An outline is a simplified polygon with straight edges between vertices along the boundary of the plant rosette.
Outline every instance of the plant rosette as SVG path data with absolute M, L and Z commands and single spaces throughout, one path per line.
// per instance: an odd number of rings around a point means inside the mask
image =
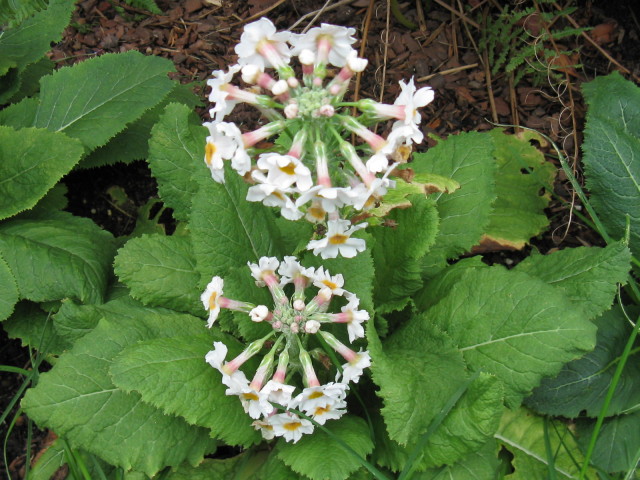
M 201 296 L 202 303 L 209 312 L 208 326 L 212 327 L 222 308 L 247 313 L 252 322 L 269 322 L 273 330 L 266 336 L 249 344 L 235 359 L 225 361 L 228 350 L 224 342 L 214 342 L 214 348 L 205 357 L 207 362 L 221 373 L 223 384 L 228 387 L 225 394 L 238 396 L 247 414 L 256 421 L 252 424 L 268 440 L 278 436 L 295 443 L 305 434 L 313 433 L 314 423 L 288 410 L 297 408 L 322 426 L 327 420 L 340 418 L 346 411 L 346 397 L 350 382 L 358 382 L 365 368 L 371 365 L 368 351 L 355 352 L 323 328 L 330 324 L 346 324 L 350 344 L 365 335 L 362 323 L 370 319 L 367 310 L 358 310 L 359 298 L 342 288 L 344 281 L 341 274 L 331 275 L 328 270 L 303 267 L 294 257 L 285 257 L 281 263 L 276 257 L 262 257 L 257 264 L 248 263 L 257 285 L 268 288 L 273 299 L 273 309 L 223 297 L 224 280 L 215 275 Z M 320 345 L 327 344 L 346 360 L 335 376 L 335 381 L 322 384 L 316 374 L 311 357 L 322 358 L 326 356 L 320 347 L 309 352 L 312 336 L 321 336 Z M 240 368 L 248 360 L 268 346 L 268 351 L 263 357 L 251 381 Z M 333 296 L 348 300 L 339 313 L 327 313 Z M 292 396 L 297 387 L 291 383 L 296 372 L 300 374 L 304 388 L 296 397 Z M 305 302 L 305 290 L 311 286 L 318 288 L 317 294 L 309 301 Z M 285 292 L 284 287 L 291 284 L 295 289 L 290 298 Z
M 369 99 L 352 102 L 343 101 L 351 78 L 365 69 L 368 62 L 352 48 L 354 29 L 326 24 L 311 29 L 306 33 L 278 32 L 269 19 L 263 18 L 246 26 L 236 49 L 238 62 L 226 71 L 217 70 L 209 81 L 212 121 L 204 124 L 208 129 L 204 160 L 216 182 L 224 183 L 225 162 L 230 162 L 232 169 L 253 183 L 247 194 L 247 200 L 279 208 L 283 218 L 323 224 L 327 232 L 324 238 L 309 241 L 307 248 L 323 258 L 352 257 L 366 249 L 365 240 L 352 238 L 354 232 L 367 226 L 367 222 L 351 225 L 354 220 L 379 204 L 388 190 L 395 187 L 396 182 L 389 178 L 398 163 L 406 160 L 413 143 L 422 143 L 423 135 L 420 129 L 421 116 L 418 110 L 432 101 L 435 95 L 430 87 L 416 88 L 413 78 L 407 83 L 400 81 L 401 92 L 392 106 Z M 236 124 L 223 121 L 238 103 L 247 103 L 257 108 L 269 122 L 244 134 Z M 390 119 L 395 120 L 386 138 L 369 129 L 370 125 Z M 300 80 L 290 64 L 292 57 L 297 57 L 301 72 Z M 237 73 L 248 87 L 243 89 L 232 83 Z M 353 135 L 362 141 L 356 147 L 348 140 Z M 278 136 L 276 142 L 263 149 L 266 140 Z M 328 67 L 340 68 L 331 78 Z M 355 118 L 350 110 L 354 106 L 361 114 Z

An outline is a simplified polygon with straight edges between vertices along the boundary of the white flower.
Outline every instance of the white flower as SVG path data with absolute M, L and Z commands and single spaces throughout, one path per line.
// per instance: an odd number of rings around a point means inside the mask
M 356 310 L 359 305 L 359 300 L 354 294 L 349 294 L 347 297 L 349 301 L 346 306 L 342 307 L 341 311 L 349 318 L 347 325 L 349 340 L 351 343 L 358 338 L 365 338 L 364 329 L 361 324 L 370 318 L 369 313 L 365 310 Z
M 222 383 L 228 387 L 226 391 L 226 395 L 237 395 L 241 392 L 243 388 L 248 387 L 249 383 L 243 371 L 237 370 L 231 375 L 226 374 L 222 369 L 222 365 L 227 354 L 228 350 L 225 344 L 221 342 L 214 342 L 214 350 L 208 352 L 205 357 L 206 362 L 219 371 L 222 375 Z
M 344 279 L 342 274 L 338 274 L 332 277 L 327 269 L 326 272 L 322 266 L 316 270 L 313 281 L 313 285 L 319 287 L 317 288 L 322 288 L 326 287 L 330 289 L 333 295 L 342 296 L 346 291 L 342 288 L 344 285 Z
M 314 277 L 315 271 L 313 267 L 306 268 L 301 265 L 294 256 L 285 256 L 280 265 L 278 272 L 281 277 L 281 281 L 280 285 L 283 286 L 294 282 L 296 278 L 302 277 L 306 283 Z
M 229 136 L 227 132 L 230 131 L 229 125 L 236 128 L 235 125 L 222 122 L 207 122 L 202 125 L 209 129 L 209 134 L 206 138 L 205 155 L 204 160 L 211 172 L 212 178 L 219 183 L 224 183 L 224 164 L 223 160 L 233 158 L 234 154 L 238 148 L 238 144 L 235 138 Z
M 226 97 L 230 94 L 225 90 L 225 86 L 229 84 L 235 74 L 240 70 L 241 66 L 239 65 L 230 66 L 229 72 L 225 72 L 221 70 L 214 71 L 213 74 L 214 78 L 208 80 L 207 85 L 211 87 L 211 91 L 209 95 L 210 102 L 214 103 L 214 107 L 209 110 L 210 116 L 216 121 L 221 121 L 226 115 L 230 113 L 238 102 L 235 100 L 230 100 Z
M 402 80 L 399 82 L 401 89 L 401 93 L 395 100 L 394 105 L 400 105 L 404 106 L 405 117 L 403 121 L 398 121 L 393 125 L 402 124 L 415 127 L 418 133 L 412 139 L 415 143 L 419 143 L 423 140 L 423 135 L 417 127 L 421 120 L 421 117 L 417 109 L 423 107 L 433 101 L 434 97 L 434 93 L 431 87 L 424 87 L 416 91 L 413 76 L 407 85 Z
M 274 380 L 269 380 L 261 390 L 260 394 L 267 402 L 271 402 L 287 407 L 291 400 L 293 391 L 295 390 L 295 387 L 291 385 L 281 383 Z
M 298 220 L 304 215 L 296 206 L 294 202 L 288 195 L 294 191 L 291 189 L 282 190 L 276 186 L 265 183 L 260 184 L 251 186 L 248 190 L 246 200 L 249 201 L 261 201 L 265 206 L 278 207 L 281 209 L 281 213 L 287 220 Z M 260 178 L 261 173 L 253 170 L 252 175 L 255 179 Z
M 318 332 L 321 326 L 321 325 L 318 321 L 314 320 L 310 320 L 306 322 L 304 326 L 304 330 L 305 332 L 310 334 L 314 334 Z
M 312 417 L 318 424 L 324 425 L 327 420 L 338 419 L 346 413 L 346 408 L 347 404 L 345 400 L 341 400 L 319 405 L 308 411 L 308 415 Z
M 200 297 L 205 309 L 209 311 L 209 316 L 207 325 L 210 329 L 218 316 L 220 311 L 219 299 L 223 294 L 223 289 L 224 283 L 222 277 L 214 276 Z
M 368 351 L 364 352 L 360 351 L 352 362 L 347 363 L 343 365 L 343 369 L 342 376 L 339 371 L 336 376 L 336 381 L 341 377 L 341 381 L 345 383 L 352 382 L 357 383 L 365 368 L 369 367 L 371 364 L 371 360 Z
M 280 261 L 275 257 L 261 257 L 258 262 L 258 265 L 247 261 L 247 263 L 256 282 L 263 282 L 264 275 L 273 275 L 278 268 Z
M 273 428 L 273 427 L 270 423 L 270 416 L 262 420 L 255 420 L 252 424 L 256 430 L 260 430 L 262 437 L 266 440 L 270 440 L 276 437 Z
M 265 183 L 275 186 L 279 189 L 285 190 L 295 184 L 298 190 L 302 192 L 310 189 L 313 184 L 313 182 L 310 170 L 297 158 L 290 155 L 282 155 L 274 152 L 262 154 L 258 159 L 257 164 L 258 168 L 267 172 Z
M 374 179 L 368 187 L 365 184 L 361 183 L 353 187 L 350 192 L 351 199 L 351 203 L 356 210 L 368 209 L 374 206 L 375 201 L 383 197 L 387 192 L 388 188 L 395 188 L 395 181 L 387 179 L 388 176 L 398 164 L 394 164 L 389 166 L 383 177 Z
M 401 145 L 410 140 L 420 143 L 423 138 L 422 132 L 414 125 L 407 125 L 396 122 L 386 139 L 386 143 L 366 162 L 366 168 L 374 174 L 389 168 L 388 157 L 393 155 Z M 419 137 L 419 140 L 414 140 Z
M 259 20 L 250 24 L 246 25 L 240 39 L 240 43 L 235 46 L 235 51 L 238 55 L 238 63 L 241 65 L 253 64 L 262 69 L 266 67 L 277 67 L 289 62 L 291 54 L 290 50 L 286 42 L 289 40 L 292 34 L 287 31 L 281 32 L 277 32 L 275 27 L 271 21 L 264 17 Z
M 259 392 L 255 390 L 249 385 L 246 385 L 238 395 L 245 411 L 252 419 L 257 419 L 264 415 L 269 415 L 273 410 L 273 408 Z
M 319 406 L 323 406 L 329 403 L 343 401 L 346 397 L 346 392 L 349 386 L 345 383 L 337 383 L 331 382 L 326 384 L 313 387 L 307 387 L 291 401 L 291 408 L 298 408 L 304 412 L 309 413 Z
M 304 50 L 317 51 L 322 48 L 322 42 L 327 42 L 329 47 L 328 58 L 328 62 L 333 65 L 339 67 L 343 67 L 346 63 L 347 58 L 353 49 L 351 46 L 356 41 L 354 37 L 355 29 L 323 23 L 320 27 L 314 27 L 304 34 L 294 35 L 292 43 L 293 47 L 293 54 L 298 55 Z
M 330 214 L 346 204 L 345 199 L 348 199 L 348 188 L 340 187 L 327 187 L 320 185 L 315 185 L 300 195 L 296 202 L 296 206 L 300 207 L 305 204 L 310 200 L 320 203 L 321 209 Z
M 303 434 L 309 434 L 313 433 L 314 427 L 310 421 L 299 417 L 293 413 L 288 412 L 284 413 L 276 414 L 268 418 L 271 425 L 272 425 L 275 436 L 283 436 L 287 442 L 291 441 L 295 444 L 301 438 Z
M 337 220 L 331 220 L 327 222 L 328 231 L 325 238 L 318 240 L 313 240 L 308 243 L 306 248 L 313 251 L 314 255 L 320 254 L 324 259 L 329 258 L 336 258 L 339 254 L 347 258 L 351 258 L 365 250 L 366 246 L 365 240 L 357 238 L 350 238 L 355 231 L 366 227 L 365 223 L 352 226 L 348 220 L 339 219 Z

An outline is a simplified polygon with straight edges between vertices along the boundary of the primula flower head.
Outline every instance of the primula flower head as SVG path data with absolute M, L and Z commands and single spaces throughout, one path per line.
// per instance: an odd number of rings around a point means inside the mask
M 256 421 L 252 423 L 266 438 L 284 437 L 286 441 L 297 442 L 302 435 L 313 432 L 313 424 L 290 410 L 297 409 L 321 424 L 341 417 L 346 411 L 346 398 L 350 381 L 357 382 L 368 364 L 368 352 L 353 351 L 324 329 L 341 329 L 347 323 L 347 334 L 350 343 L 364 335 L 353 335 L 350 326 L 353 322 L 359 326 L 370 317 L 366 311 L 357 309 L 359 301 L 356 295 L 343 289 L 344 280 L 341 274 L 333 275 L 323 267 L 316 269 L 302 266 L 294 257 L 287 257 L 282 261 L 274 257 L 261 257 L 257 263 L 247 263 L 257 285 L 268 288 L 273 299 L 272 308 L 222 297 L 223 279 L 214 277 L 202 296 L 204 308 L 211 309 L 209 302 L 215 292 L 218 303 L 213 307 L 230 309 L 248 314 L 247 321 L 259 321 L 271 325 L 272 332 L 253 342 L 234 358 L 227 360 L 228 348 L 223 342 L 214 342 L 214 349 L 206 355 L 205 360 L 222 375 L 222 383 L 227 386 L 226 394 L 237 396 L 248 416 Z M 320 358 L 326 354 L 316 351 L 323 342 L 313 339 L 320 334 L 328 345 L 348 361 L 341 373 L 336 367 L 336 376 L 344 380 L 322 384 L 316 372 L 318 365 L 325 371 L 328 367 L 321 361 L 315 366 L 311 355 L 307 350 L 314 344 L 313 357 Z M 242 368 L 249 359 L 266 351 L 250 383 Z M 343 304 L 341 313 L 328 313 L 334 295 L 338 298 L 337 302 Z M 315 297 L 306 299 L 307 290 L 316 289 Z M 300 386 L 291 382 L 296 379 L 303 379 Z M 301 394 L 295 395 L 296 388 L 302 388 Z M 294 291 L 291 296 L 284 288 Z
M 304 220 L 322 225 L 343 236 L 312 239 L 306 247 L 324 258 L 353 257 L 366 248 L 365 240 L 350 237 L 351 232 L 368 225 L 364 223 L 351 228 L 343 227 L 357 216 L 377 224 L 375 217 L 389 210 L 373 208 L 396 183 L 389 179 L 396 158 L 405 156 L 412 144 L 422 142 L 424 135 L 420 127 L 421 116 L 417 111 L 433 100 L 434 92 L 428 87 L 417 88 L 413 79 L 400 82 L 401 93 L 391 106 L 367 99 L 353 103 L 344 101 L 352 77 L 366 68 L 367 60 L 359 57 L 353 46 L 356 41 L 354 28 L 325 24 L 301 34 L 277 30 L 270 20 L 263 18 L 247 25 L 235 50 L 238 55 L 238 64 L 215 72 L 207 84 L 212 88 L 209 97 L 213 105 L 210 112 L 215 124 L 220 123 L 238 103 L 244 102 L 258 109 L 267 123 L 253 131 L 242 133 L 217 126 L 209 128 L 213 133 L 207 139 L 205 160 L 215 181 L 224 182 L 225 161 L 230 160 L 232 169 L 254 184 L 249 188 L 246 199 L 279 209 L 282 217 L 293 221 Z M 386 138 L 368 128 L 373 124 L 390 119 L 396 120 Z M 291 63 L 295 57 L 303 74 L 298 78 Z M 364 114 L 355 119 L 350 111 L 353 105 Z M 351 145 L 352 132 L 359 139 L 360 145 Z M 243 80 L 244 86 L 231 83 Z M 343 238 L 343 243 L 331 243 Z M 332 76 L 327 70 L 336 69 Z M 269 141 L 265 150 L 263 140 Z

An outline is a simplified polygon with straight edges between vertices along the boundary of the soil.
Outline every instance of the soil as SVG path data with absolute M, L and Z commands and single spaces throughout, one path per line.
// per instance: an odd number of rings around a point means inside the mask
M 460 132 L 491 129 L 495 124 L 518 125 L 537 129 L 561 146 L 579 176 L 579 149 L 586 108 L 580 93 L 580 84 L 615 70 L 638 83 L 640 75 L 640 51 L 637 47 L 640 36 L 640 5 L 634 1 L 565 1 L 555 3 L 578 5 L 569 17 L 578 27 L 592 27 L 585 34 L 566 38 L 546 47 L 569 53 L 554 61 L 563 68 L 554 76 L 547 75 L 549 61 L 541 58 L 529 68 L 541 71 L 536 75 L 528 74 L 514 84 L 514 76 L 502 70 L 491 72 L 479 41 L 484 25 L 498 17 L 500 6 L 508 3 L 495 0 L 429 0 L 397 3 L 403 19 L 389 12 L 386 2 L 379 0 L 345 0 L 326 3 L 329 7 L 314 21 L 356 27 L 361 55 L 369 59 L 369 66 L 356 87 L 357 95 L 392 102 L 399 92 L 398 80 L 414 77 L 418 86 L 429 85 L 436 91 L 436 100 L 423 110 L 424 132 L 440 138 Z M 109 52 L 138 51 L 171 59 L 177 68 L 174 77 L 184 83 L 195 82 L 194 90 L 206 101 L 205 81 L 213 70 L 224 69 L 235 60 L 234 48 L 246 23 L 267 15 L 279 29 L 292 29 L 298 33 L 308 25 L 325 2 L 309 0 L 159 0 L 160 15 L 118 1 L 82 0 L 79 4 L 62 41 L 53 47 L 50 56 L 60 67 Z M 73 172 L 63 180 L 68 189 L 69 212 L 90 218 L 117 236 L 128 235 L 134 228 L 137 209 L 156 195 L 156 185 L 144 161 Z M 544 253 L 558 247 L 601 244 L 597 235 L 575 220 L 565 202 L 575 200 L 563 177 L 559 175 L 555 192 L 563 199 L 554 201 L 548 210 L 552 225 L 547 234 L 531 242 Z M 11 480 L 23 478 L 27 435 L 27 420 L 20 416 L 10 435 L 6 435 L 11 414 L 0 427 L 0 438 L 6 445 L 6 461 Z M 29 352 L 0 329 L 0 364 L 29 368 Z M 4 411 L 23 381 L 18 374 L 3 374 L 0 384 L 0 411 Z M 516 28 L 528 33 L 528 42 L 533 43 L 545 24 L 541 16 L 527 16 Z M 485 253 L 486 262 L 511 265 L 524 254 L 500 250 Z M 45 432 L 33 432 L 31 452 L 38 452 L 51 437 Z M 553 3 L 510 1 L 511 10 L 536 3 L 546 12 L 553 12 Z M 235 109 L 233 120 L 252 125 L 252 110 Z M 566 15 L 552 21 L 552 32 L 572 25 Z M 417 150 L 423 150 L 436 143 L 431 137 Z M 124 203 L 114 192 L 113 187 L 127 194 Z M 208 120 L 207 106 L 198 110 L 203 120 Z M 4 461 L 0 455 L 0 472 L 6 472 Z M 170 226 L 171 218 L 166 213 L 163 221 Z M 469 5 L 462 13 L 458 5 Z

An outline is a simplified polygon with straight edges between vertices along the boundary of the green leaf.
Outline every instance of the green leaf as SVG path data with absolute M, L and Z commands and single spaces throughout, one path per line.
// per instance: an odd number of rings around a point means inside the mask
M 75 8 L 75 2 L 71 0 L 50 0 L 48 8 L 37 13 L 23 22 L 18 27 L 6 29 L 0 38 L 0 58 L 12 59 L 21 69 L 27 65 L 38 60 L 51 49 L 51 43 L 59 41 L 65 28 L 69 23 L 71 14 Z
M 183 465 L 166 475 L 164 480 L 201 480 L 224 479 L 245 480 L 254 479 L 256 474 L 256 470 L 261 468 L 265 461 L 266 452 L 254 452 L 249 450 L 230 458 L 216 459 L 207 458 L 199 465 L 195 467 L 187 465 Z
M 55 63 L 45 56 L 39 60 L 26 66 L 24 70 L 20 72 L 20 81 L 19 90 L 14 93 L 8 100 L 8 102 L 13 103 L 17 102 L 26 97 L 29 97 L 36 94 L 39 90 L 40 86 L 39 81 L 43 76 L 51 74 L 55 68 Z
M 434 200 L 415 195 L 410 197 L 412 207 L 405 209 L 396 209 L 388 216 L 396 225 L 392 227 L 379 226 L 373 229 L 373 235 L 375 239 L 373 250 L 373 256 L 375 264 L 375 287 L 376 309 L 379 313 L 385 313 L 396 310 L 402 310 L 409 300 L 409 296 L 421 288 L 422 284 L 421 272 L 422 268 L 421 259 L 435 240 L 438 229 L 438 216 Z
M 199 299 L 200 292 L 198 286 L 200 277 L 196 270 L 189 236 L 142 235 L 142 237 L 131 239 L 119 250 L 115 260 L 115 272 L 123 283 L 130 288 L 131 296 L 146 305 L 163 307 L 200 316 L 205 312 Z
M 540 385 L 526 401 L 527 406 L 541 413 L 574 418 L 585 412 L 587 416 L 595 417 L 599 414 L 619 360 L 631 332 L 630 325 L 618 306 L 605 313 L 595 321 L 598 329 L 595 349 L 583 357 L 565 365 L 556 377 L 543 379 Z M 613 415 L 629 412 L 640 408 L 640 365 L 637 360 L 640 356 L 636 353 L 630 357 L 630 361 L 626 365 L 606 414 Z
M 199 99 L 191 91 L 188 85 L 183 85 L 174 81 L 173 89 L 160 103 L 144 113 L 140 118 L 130 124 L 107 143 L 93 151 L 80 163 L 79 168 L 92 168 L 114 164 L 118 162 L 129 163 L 134 160 L 147 159 L 149 155 L 149 146 L 152 129 L 164 112 L 167 105 L 172 102 L 179 102 L 193 109 L 199 103 Z
M 9 319 L 6 320 L 2 325 L 10 338 L 20 338 L 23 346 L 29 346 L 41 352 L 48 354 L 59 354 L 71 346 L 68 340 L 57 333 L 49 314 L 44 311 L 35 304 L 30 302 L 21 302 L 16 305 L 15 310 Z
M 605 420 L 599 432 L 594 452 L 591 459 L 592 464 L 608 472 L 622 472 L 633 471 L 637 469 L 638 453 L 640 449 L 640 411 L 632 414 L 612 417 Z M 586 451 L 595 423 L 594 421 L 581 421 L 577 423 L 578 429 L 578 441 L 582 448 Z
M 540 279 L 563 290 L 572 301 L 587 314 L 589 319 L 594 318 L 610 308 L 617 290 L 617 283 L 625 284 L 630 267 L 631 254 L 627 247 L 620 243 L 614 243 L 604 248 L 590 247 L 581 247 L 561 250 L 547 255 L 534 255 L 527 258 L 516 266 L 514 270 L 524 272 Z
M 10 316 L 13 311 L 15 306 L 19 299 L 19 294 L 15 279 L 9 267 L 2 256 L 0 254 L 0 321 L 4 320 Z
M 634 83 L 624 79 L 618 72 L 600 77 L 582 86 L 588 107 L 583 147 L 586 185 L 590 193 L 590 201 L 597 214 L 610 236 L 619 239 L 625 237 L 626 225 L 626 215 L 630 216 L 631 236 L 630 248 L 636 257 L 640 256 L 640 165 L 640 91 Z
M 0 124 L 13 127 L 13 128 L 18 129 L 32 126 L 34 121 L 38 106 L 38 98 L 26 98 L 21 101 L 6 108 L 0 110 Z
M 17 219 L 6 222 L 0 226 L 0 253 L 6 260 L 15 277 L 21 297 L 38 302 L 61 299 L 67 297 L 75 298 L 87 303 L 102 303 L 111 270 L 111 265 L 115 251 L 114 238 L 107 232 L 102 230 L 88 219 L 73 216 L 65 212 L 60 212 L 47 219 Z
M 472 371 L 479 369 L 497 376 L 506 385 L 506 404 L 511 407 L 517 407 L 543 377 L 557 374 L 564 363 L 579 357 L 594 347 L 596 330 L 561 292 L 540 280 L 520 272 L 509 271 L 501 267 L 467 269 L 448 295 L 427 311 L 426 318 L 447 333 L 463 354 L 467 364 Z
M 549 222 L 544 212 L 549 202 L 551 193 L 543 188 L 552 185 L 557 169 L 543 157 L 543 153 L 530 144 L 531 140 L 541 141 L 538 135 L 528 131 L 518 135 L 506 135 L 500 128 L 490 131 L 495 147 L 494 153 L 498 168 L 495 187 L 497 195 L 486 231 L 482 241 L 513 249 L 522 249 L 532 236 L 533 237 L 542 232 Z
M 345 415 L 341 419 L 329 422 L 325 426 L 332 434 L 332 436 L 317 427 L 312 435 L 306 435 L 295 444 L 279 441 L 277 447 L 277 456 L 294 471 L 302 474 L 314 480 L 342 480 L 346 478 L 361 466 L 356 457 L 342 446 L 333 436 L 334 435 L 344 442 L 359 455 L 364 459 L 373 449 L 373 445 L 366 422 L 360 418 L 352 415 Z
M 207 134 L 192 110 L 181 104 L 169 104 L 165 109 L 157 124 L 153 128 L 149 142 L 149 164 L 153 174 L 157 180 L 160 196 L 167 205 L 174 209 L 174 216 L 180 220 L 188 220 L 193 198 L 198 189 L 198 184 L 194 181 L 195 175 L 206 175 L 206 171 L 201 168 L 203 163 L 205 139 Z
M 169 60 L 158 57 L 147 57 L 134 50 L 119 54 L 105 54 L 59 70 L 41 80 L 40 104 L 34 121 L 34 126 L 56 131 L 62 131 L 72 137 L 79 139 L 89 151 L 104 144 L 129 123 L 137 119 L 148 109 L 159 103 L 173 87 L 173 82 L 166 76 L 174 68 Z
M 193 201 L 190 226 L 198 270 L 202 277 L 202 285 L 206 284 L 214 274 L 224 277 L 226 273 L 234 269 L 246 268 L 247 262 L 257 263 L 262 256 L 276 256 L 281 259 L 277 243 L 278 237 L 274 222 L 272 210 L 259 204 L 246 201 L 247 186 L 240 176 L 229 168 L 225 176 L 226 180 L 224 184 L 217 183 L 210 178 L 204 162 L 198 172 L 200 187 Z
M 61 179 L 64 174 L 68 173 L 79 160 L 83 152 L 80 142 L 61 133 L 50 132 L 44 129 L 27 128 L 16 130 L 10 127 L 0 126 L 0 219 L 8 218 L 26 209 L 30 209 Z
M 497 444 L 493 439 L 486 443 L 484 447 L 467 455 L 462 459 L 454 464 L 416 474 L 411 479 L 416 480 L 484 480 L 488 479 L 499 478 L 498 471 L 500 467 L 500 463 L 498 459 Z
M 138 394 L 125 392 L 114 385 L 109 375 L 109 369 L 115 357 L 127 346 L 153 338 L 190 334 L 202 331 L 202 323 L 193 317 L 157 310 L 160 318 L 139 315 L 135 322 L 117 315 L 106 316 L 93 331 L 77 341 L 73 349 L 60 357 L 51 371 L 41 374 L 37 386 L 27 391 L 22 404 L 29 417 L 42 427 L 50 428 L 68 441 L 72 448 L 83 448 L 110 463 L 128 470 L 134 469 L 152 476 L 165 466 L 177 466 L 186 461 L 197 465 L 209 448 L 208 431 L 189 425 L 179 418 L 170 416 L 142 401 Z
M 514 457 L 511 463 L 515 472 L 504 478 L 511 480 L 548 480 L 552 471 L 558 480 L 563 479 L 578 479 L 579 472 L 582 465 L 583 457 L 567 425 L 560 421 L 544 419 L 533 414 L 524 409 L 514 410 L 505 410 L 499 430 L 495 437 Z M 588 469 L 586 477 L 579 477 L 588 480 L 596 480 L 598 477 L 592 469 Z M 549 443 L 553 457 L 549 458 L 546 450 L 545 441 Z M 545 433 L 545 421 L 548 425 Z
M 118 387 L 128 392 L 134 391 L 140 393 L 142 400 L 161 409 L 167 414 L 182 416 L 189 424 L 210 428 L 212 436 L 223 439 L 227 444 L 248 446 L 259 441 L 261 437 L 251 425 L 252 420 L 244 411 L 237 396 L 229 396 L 225 394 L 226 387 L 221 383 L 221 374 L 205 362 L 205 356 L 210 349 L 213 340 L 223 341 L 231 349 L 226 359 L 232 359 L 242 351 L 242 345 L 230 337 L 222 337 L 213 330 L 210 334 L 202 327 L 202 334 L 195 336 L 184 336 L 168 338 L 159 338 L 141 342 L 124 349 L 113 361 L 110 371 L 114 384 Z
M 446 259 L 455 257 L 467 251 L 479 241 L 488 223 L 492 204 L 496 197 L 494 189 L 494 175 L 496 168 L 493 156 L 493 142 L 491 136 L 485 133 L 471 132 L 450 136 L 425 153 L 414 155 L 411 166 L 417 174 L 432 173 L 450 178 L 460 184 L 460 188 L 451 194 L 438 193 L 431 197 L 437 200 L 438 213 L 440 220 L 439 229 L 435 244 L 422 262 L 426 266 L 444 266 Z

